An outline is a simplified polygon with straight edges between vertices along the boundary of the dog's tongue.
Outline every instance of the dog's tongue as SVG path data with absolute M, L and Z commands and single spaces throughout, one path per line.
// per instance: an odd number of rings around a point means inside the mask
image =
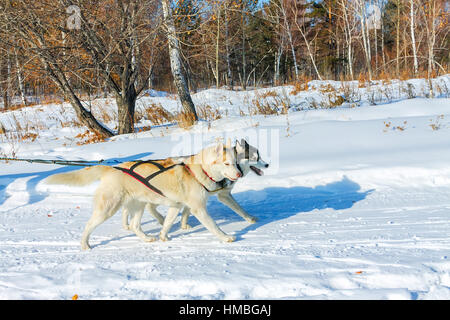
M 254 167 L 255 166 L 250 166 L 250 167 L 258 176 L 262 176 L 264 173 L 263 171 L 258 168 Z

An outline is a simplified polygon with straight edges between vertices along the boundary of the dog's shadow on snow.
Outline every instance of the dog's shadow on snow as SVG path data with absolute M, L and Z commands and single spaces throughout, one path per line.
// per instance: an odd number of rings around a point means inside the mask
M 341 180 L 324 185 L 320 185 L 315 187 L 271 187 L 256 191 L 247 191 L 232 194 L 235 199 L 250 215 L 254 216 L 258 219 L 256 223 L 250 224 L 242 230 L 238 230 L 234 232 L 238 240 L 245 234 L 262 226 L 267 224 L 288 218 L 295 215 L 311 211 L 316 209 L 320 210 L 330 208 L 336 210 L 342 210 L 351 208 L 355 203 L 365 199 L 373 190 L 362 191 L 359 184 L 344 176 Z M 217 197 L 211 197 L 208 202 L 207 209 L 212 218 L 218 222 L 219 226 L 244 220 L 230 209 L 218 201 Z M 197 220 L 192 215 L 189 219 L 189 225 L 194 226 L 199 224 Z
M 83 166 L 61 166 L 53 170 L 23 173 L 0 175 L 0 206 L 9 198 L 9 196 L 6 191 L 8 186 L 14 182 L 17 179 L 31 177 L 26 183 L 25 193 L 26 192 L 30 195 L 26 204 L 32 204 L 43 200 L 50 195 L 46 192 L 37 191 L 37 185 L 46 178 L 54 174 L 67 172 L 81 169 Z M 138 154 L 125 157 L 104 159 L 103 163 L 106 165 L 111 165 L 143 158 L 152 154 L 152 151 Z M 26 165 L 34 165 L 32 164 L 23 164 Z

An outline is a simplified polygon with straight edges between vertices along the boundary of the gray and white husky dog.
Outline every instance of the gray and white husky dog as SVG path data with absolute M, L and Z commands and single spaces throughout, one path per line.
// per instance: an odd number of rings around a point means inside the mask
M 252 170 L 256 175 L 261 176 L 263 175 L 263 169 L 269 168 L 269 164 L 262 159 L 257 148 L 249 144 L 245 139 L 241 139 L 241 141 L 236 140 L 236 144 L 234 148 L 236 156 L 236 165 L 241 173 L 242 177 L 246 176 Z M 223 179 L 225 180 L 221 182 L 223 184 L 223 188 L 217 191 L 211 192 L 211 194 L 217 194 L 218 200 L 227 206 L 244 219 L 250 223 L 255 223 L 257 218 L 247 213 L 236 201 L 231 194 L 231 192 L 236 183 L 236 180 Z M 161 225 L 164 225 L 164 218 L 157 210 L 157 205 L 149 202 L 146 207 L 149 212 L 156 218 Z M 182 230 L 191 228 L 187 222 L 191 212 L 186 205 L 182 210 L 181 226 Z M 128 212 L 125 208 L 123 211 L 122 220 L 123 227 L 127 230 L 129 230 L 128 217 Z M 164 231 L 159 237 L 162 239 L 168 238 Z M 178 157 L 179 161 L 183 161 L 184 157 Z M 170 229 L 170 226 L 166 226 L 168 227 L 163 229 Z

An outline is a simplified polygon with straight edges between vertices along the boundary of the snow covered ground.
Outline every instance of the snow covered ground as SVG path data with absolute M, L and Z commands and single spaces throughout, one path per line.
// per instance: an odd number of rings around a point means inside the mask
M 402 93 L 395 84 L 383 84 L 392 87 L 392 94 L 376 106 L 370 106 L 368 91 L 375 92 L 377 86 L 359 89 L 362 97 L 332 109 L 312 109 L 310 99 L 323 99 L 328 83 L 339 88 L 340 82 L 310 83 L 309 90 L 294 94 L 291 87 L 268 88 L 247 92 L 232 92 L 218 89 L 199 92 L 193 97 L 196 103 L 215 107 L 229 115 L 213 122 L 201 122 L 188 132 L 173 125 L 163 125 L 146 132 L 116 137 L 105 143 L 77 145 L 75 136 L 86 129 L 62 125 L 74 116 L 67 106 L 37 106 L 1 114 L 0 119 L 7 134 L 17 122 L 39 132 L 35 140 L 20 141 L 4 138 L 0 145 L 2 154 L 28 158 L 123 161 L 136 158 L 149 159 L 194 152 L 220 137 L 247 137 L 250 143 L 259 146 L 262 158 L 272 164 L 263 177 L 250 174 L 239 182 L 233 192 L 238 202 L 250 213 L 260 218 L 256 224 L 248 224 L 212 196 L 208 204 L 209 212 L 224 231 L 237 236 L 235 243 L 221 243 L 191 216 L 191 230 L 179 230 L 179 219 L 171 232 L 172 241 L 144 243 L 130 231 L 122 230 L 120 212 L 96 229 L 91 238 L 92 251 L 86 252 L 80 250 L 80 235 L 91 213 L 91 197 L 96 185 L 85 188 L 49 186 L 42 182 L 48 175 L 74 169 L 73 167 L 18 162 L 0 163 L 0 299 L 69 299 L 75 294 L 84 299 L 450 299 L 450 99 L 443 96 L 433 99 L 424 98 L 427 81 L 410 80 L 414 87 Z M 246 112 L 252 100 L 268 91 L 275 91 L 294 106 L 287 116 L 239 115 Z M 172 112 L 178 103 L 169 95 L 157 94 L 140 100 L 137 104 L 159 103 Z M 156 236 L 161 228 L 152 216 L 144 214 L 143 230 Z M 437 80 L 450 87 L 449 76 Z M 418 97 L 406 100 L 412 89 Z M 100 99 L 97 104 L 114 105 Z

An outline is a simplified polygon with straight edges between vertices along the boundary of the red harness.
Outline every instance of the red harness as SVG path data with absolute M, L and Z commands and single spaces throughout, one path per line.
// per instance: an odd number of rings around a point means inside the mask
M 207 192 L 212 192 L 220 190 L 224 188 L 226 179 L 224 179 L 218 182 L 213 179 L 204 169 L 202 166 L 202 169 L 203 173 L 212 181 L 217 184 L 220 184 L 221 186 L 219 189 L 212 191 L 205 187 L 196 177 L 194 173 L 187 164 L 184 164 L 185 167 L 188 171 L 203 187 Z
M 184 166 L 188 171 L 203 187 L 207 192 L 212 192 L 217 191 L 225 187 L 225 179 L 217 183 L 202 167 L 202 170 L 207 177 L 216 184 L 220 184 L 222 186 L 219 189 L 212 191 L 207 188 L 197 179 L 195 175 L 189 167 L 189 166 L 183 163 L 174 164 L 168 167 L 164 167 L 156 161 L 148 160 L 146 161 L 139 161 L 132 165 L 129 169 L 116 166 L 112 167 L 119 170 L 123 172 L 131 177 L 135 179 L 154 192 L 164 197 L 166 197 L 163 192 L 150 183 L 150 180 L 162 173 L 168 170 L 173 168 L 178 165 Z M 133 170 L 137 167 L 142 164 L 146 164 L 147 163 L 151 164 L 159 168 L 159 170 L 146 177 L 142 176 Z

